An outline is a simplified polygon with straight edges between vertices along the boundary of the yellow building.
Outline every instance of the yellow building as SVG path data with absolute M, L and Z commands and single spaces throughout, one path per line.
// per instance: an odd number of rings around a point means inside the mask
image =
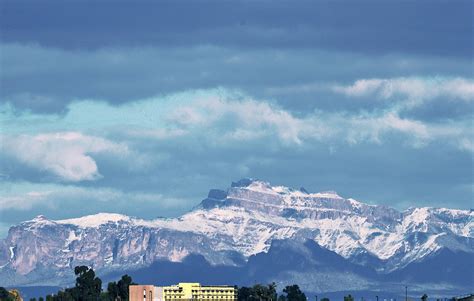
M 129 301 L 178 301 L 183 300 L 204 301 L 211 300 L 215 301 L 219 300 L 226 301 L 237 301 L 237 289 L 233 286 L 203 286 L 198 283 L 180 283 L 176 285 L 159 287 L 150 285 L 131 285 L 129 288 Z

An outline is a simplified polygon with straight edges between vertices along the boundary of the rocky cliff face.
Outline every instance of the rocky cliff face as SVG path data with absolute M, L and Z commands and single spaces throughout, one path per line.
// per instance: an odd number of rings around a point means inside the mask
M 33 284 L 59 284 L 71 281 L 66 276 L 73 267 L 80 264 L 90 265 L 99 271 L 109 271 L 142 268 L 150 265 L 158 260 L 181 261 L 190 254 L 199 254 L 212 264 L 217 264 L 238 266 L 244 264 L 250 256 L 268 251 L 273 240 L 310 240 L 327 250 L 335 252 L 353 264 L 373 267 L 383 275 L 403 268 L 412 263 L 422 261 L 443 249 L 474 254 L 474 213 L 470 211 L 438 208 L 412 208 L 402 212 L 383 206 L 370 205 L 351 199 L 343 198 L 334 192 L 308 193 L 304 189 L 296 190 L 281 186 L 273 187 L 264 182 L 244 179 L 235 183 L 227 191 L 211 190 L 207 198 L 195 209 L 179 218 L 169 219 L 143 220 L 122 215 L 105 213 L 73 219 L 53 221 L 41 216 L 11 228 L 6 239 L 0 241 L 0 275 L 6 285 Z

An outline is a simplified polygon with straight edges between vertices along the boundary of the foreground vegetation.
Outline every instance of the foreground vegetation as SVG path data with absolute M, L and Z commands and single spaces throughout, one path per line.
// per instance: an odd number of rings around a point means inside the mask
M 134 284 L 131 277 L 127 275 L 122 276 L 118 282 L 109 282 L 106 291 L 102 291 L 102 280 L 96 276 L 94 270 L 85 266 L 79 266 L 74 269 L 75 276 L 77 276 L 75 286 L 73 287 L 58 291 L 55 295 L 46 295 L 46 301 L 117 301 L 115 300 L 125 301 L 129 301 L 129 285 Z M 5 289 L 0 287 L 0 297 L 0 301 L 19 301 L 11 297 Z M 43 297 L 39 297 L 38 301 L 45 301 Z M 32 301 L 37 301 L 35 297 L 29 300 Z
M 46 296 L 46 300 L 42 296 L 38 300 L 33 297 L 30 301 L 129 301 L 129 286 L 135 284 L 130 276 L 124 274 L 118 282 L 109 282 L 106 291 L 102 291 L 102 281 L 95 273 L 92 268 L 85 266 L 78 266 L 73 270 L 76 276 L 76 282 L 74 287 L 59 291 L 55 294 Z M 284 301 L 303 301 L 307 300 L 305 294 L 301 291 L 297 285 L 288 286 L 283 289 L 283 294 L 278 296 L 276 290 L 276 284 L 264 285 L 257 284 L 251 287 L 240 287 L 238 290 L 238 301 L 261 301 L 265 300 Z M 0 287 L 0 301 L 18 301 L 19 294 L 13 295 L 12 291 L 8 292 L 5 288 Z
M 258 301 L 267 300 L 290 301 L 306 301 L 307 299 L 304 293 L 300 289 L 297 285 L 286 286 L 283 290 L 283 294 L 278 297 L 276 289 L 276 283 L 271 283 L 273 284 L 265 285 L 257 284 L 251 287 L 240 287 L 238 290 L 238 301 Z
M 118 282 L 109 282 L 106 291 L 102 291 L 102 280 L 96 276 L 92 268 L 85 266 L 78 266 L 73 270 L 76 276 L 76 282 L 74 287 L 59 291 L 55 294 L 46 296 L 46 300 L 42 296 L 37 300 L 33 298 L 29 300 L 32 301 L 129 301 L 129 286 L 135 284 L 130 276 L 124 274 Z M 277 294 L 277 287 L 275 283 L 266 285 L 256 284 L 251 287 L 242 287 L 238 288 L 238 301 L 304 301 L 308 300 L 306 296 L 296 284 L 285 287 L 280 295 Z M 9 291 L 0 286 L 0 301 L 23 301 L 17 289 Z M 354 301 L 354 299 L 350 294 L 344 297 L 344 301 Z M 423 301 L 428 301 L 428 297 L 425 293 L 420 299 Z M 323 298 L 319 301 L 331 301 L 327 298 Z
M 17 290 L 14 289 L 9 291 L 2 287 L 0 287 L 0 301 L 22 301 L 20 294 Z

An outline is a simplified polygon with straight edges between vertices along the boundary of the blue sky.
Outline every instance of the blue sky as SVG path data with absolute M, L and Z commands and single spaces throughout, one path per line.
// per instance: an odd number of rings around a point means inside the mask
M 331 1 L 238 1 L 155 2 L 149 1 L 48 1 L 1 1 L 0 104 L 1 136 L 0 235 L 5 236 L 9 226 L 40 214 L 57 219 L 105 211 L 123 213 L 147 218 L 178 215 L 189 210 L 205 197 L 209 188 L 225 188 L 235 179 L 252 177 L 311 191 L 336 190 L 343 196 L 402 209 L 412 206 L 472 208 L 473 186 L 473 120 L 474 85 L 472 53 L 473 31 L 472 1 Z

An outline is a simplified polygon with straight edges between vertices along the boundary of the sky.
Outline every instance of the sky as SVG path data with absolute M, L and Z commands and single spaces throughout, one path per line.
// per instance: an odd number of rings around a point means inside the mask
M 474 98 L 473 51 L 473 1 L 220 1 L 50 1 L 1 0 L 0 8 L 0 237 L 5 237 L 10 226 L 41 214 L 53 220 L 103 212 L 115 212 L 146 218 L 179 216 L 199 203 L 211 188 L 227 188 L 233 180 L 249 177 L 313 192 L 331 190 L 370 204 L 384 204 L 402 210 L 415 206 L 425 206 L 473 209 Z

